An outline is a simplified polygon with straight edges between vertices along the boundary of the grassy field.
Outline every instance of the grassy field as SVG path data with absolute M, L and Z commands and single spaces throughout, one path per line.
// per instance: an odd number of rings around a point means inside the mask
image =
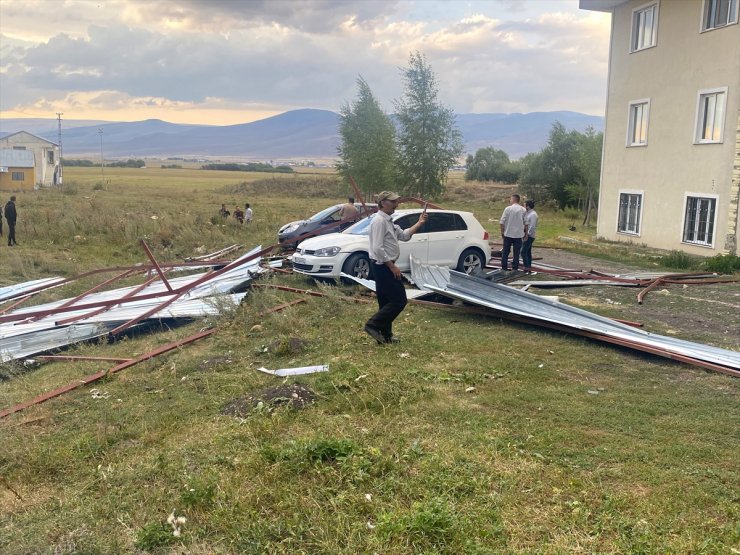
M 130 357 L 213 324 L 219 329 L 213 337 L 134 367 L 96 384 L 100 396 L 87 387 L 0 421 L 0 553 L 233 553 L 382 554 L 615 553 L 740 553 L 739 406 L 737 380 L 569 336 L 480 317 L 410 305 L 397 322 L 401 345 L 380 347 L 360 331 L 374 305 L 347 303 L 345 288 L 323 287 L 329 298 L 312 298 L 287 310 L 260 318 L 259 311 L 296 297 L 269 289 L 252 291 L 240 308 L 218 319 L 104 344 L 88 344 L 71 349 L 75 354 Z M 272 245 L 279 224 L 310 214 L 350 193 L 327 175 L 274 176 L 164 169 L 108 169 L 102 184 L 99 169 L 69 168 L 65 174 L 68 190 L 18 194 L 18 248 L 1 247 L 0 285 L 52 275 L 71 275 L 87 268 L 146 261 L 137 240 L 145 237 L 160 260 L 180 260 L 200 248 L 209 253 L 232 243 Z M 6 364 L 0 383 L 1 408 L 102 369 L 95 363 L 52 363 L 31 371 Z M 443 206 L 471 210 L 492 232 L 511 189 L 464 184 L 455 176 Z M 567 232 L 572 216 L 544 208 L 540 245 L 561 246 L 559 235 L 591 240 L 594 229 Z M 594 252 L 654 268 L 659 259 L 637 248 L 596 245 Z M 257 367 L 278 368 L 329 363 L 330 372 L 283 380 L 257 372 Z M 255 222 L 249 227 L 218 220 L 220 203 L 252 203 Z M 314 403 L 301 408 L 257 400 L 264 398 L 291 399 L 289 392 L 274 389 L 298 383 L 313 391 Z M 308 282 L 298 276 L 273 276 L 268 281 L 307 288 Z M 167 519 L 173 514 L 187 519 L 176 537 Z M 243 399 L 237 416 L 221 412 L 234 399 Z M 84 283 L 54 294 L 70 294 Z

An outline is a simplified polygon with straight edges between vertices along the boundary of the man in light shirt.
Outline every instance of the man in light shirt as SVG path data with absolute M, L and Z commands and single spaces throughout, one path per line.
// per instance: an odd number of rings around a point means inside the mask
M 525 213 L 525 208 L 520 205 L 520 197 L 517 193 L 510 196 L 510 205 L 504 209 L 500 222 L 501 236 L 503 240 L 503 246 L 501 258 L 501 264 L 502 270 L 508 270 L 508 257 L 512 247 L 514 251 L 512 262 L 512 270 L 518 270 L 523 237 L 527 235 L 527 226 L 524 219 Z
M 529 272 L 531 271 L 532 258 L 532 245 L 535 239 L 538 220 L 538 215 L 534 208 L 536 203 L 532 200 L 527 200 L 525 203 L 525 222 L 527 230 L 524 240 L 521 252 L 522 259 L 525 270 Z
M 372 271 L 376 286 L 376 293 L 379 309 L 366 323 L 363 330 L 380 343 L 394 343 L 399 341 L 393 336 L 392 329 L 393 322 L 408 303 L 400 269 L 395 264 L 400 254 L 399 241 L 408 241 L 427 221 L 427 212 L 422 212 L 417 223 L 404 231 L 390 219 L 398 204 L 399 195 L 385 190 L 377 196 L 378 210 L 371 223 L 369 230 L 369 254 Z

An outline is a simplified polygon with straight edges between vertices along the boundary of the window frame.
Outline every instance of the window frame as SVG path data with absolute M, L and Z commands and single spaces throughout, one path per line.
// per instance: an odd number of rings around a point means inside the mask
M 658 34 L 658 20 L 659 16 L 660 0 L 656 0 L 646 3 L 633 9 L 630 21 L 630 33 L 629 52 L 630 54 L 646 50 L 657 46 Z M 635 47 L 636 37 L 635 38 L 636 25 L 635 18 L 638 13 L 645 11 L 650 8 L 654 8 L 652 27 L 652 39 L 651 44 L 640 47 Z
M 648 145 L 650 109 L 651 98 L 646 98 L 637 100 L 629 101 L 628 106 L 628 120 L 626 142 L 626 147 L 645 147 Z M 641 105 L 646 106 L 643 108 L 645 124 L 645 143 L 633 142 L 634 135 L 633 114 L 633 108 Z
M 624 189 L 620 189 L 618 192 L 617 202 L 618 200 L 618 207 L 616 223 L 616 233 L 626 235 L 633 237 L 641 237 L 642 233 L 642 222 L 644 210 L 644 190 Z M 634 195 L 640 197 L 640 201 L 639 212 L 637 220 L 637 231 L 619 230 L 621 210 L 621 201 L 622 195 Z
M 694 144 L 722 144 L 724 141 L 724 133 L 725 123 L 728 94 L 728 86 L 720 87 L 699 90 L 697 94 L 695 125 L 693 141 Z M 703 105 L 702 98 L 712 95 L 721 94 L 723 95 L 722 112 L 723 117 L 720 123 L 720 131 L 718 140 L 702 139 L 701 134 L 705 126 L 703 121 L 702 114 L 703 113 L 702 106 Z M 715 115 L 716 113 L 716 102 L 715 104 Z
M 686 192 L 684 195 L 681 229 L 681 243 L 698 247 L 714 249 L 715 247 L 717 223 L 717 216 L 719 204 L 719 195 L 715 194 L 691 192 Z M 688 203 L 690 198 L 706 199 L 714 201 L 714 208 L 713 219 L 711 229 L 712 243 L 694 241 L 690 241 L 686 239 L 687 209 Z
M 25 172 L 23 171 L 15 171 L 11 172 L 11 181 L 25 181 Z M 20 176 L 20 178 L 17 177 Z
M 738 24 L 738 16 L 740 12 L 740 0 L 731 0 L 730 9 L 734 4 L 734 20 L 729 20 L 727 23 L 716 26 L 708 27 L 706 24 L 709 8 L 712 2 L 720 1 L 722 0 L 703 0 L 702 4 L 702 8 L 700 16 L 700 33 L 708 32 L 727 27 L 733 25 Z

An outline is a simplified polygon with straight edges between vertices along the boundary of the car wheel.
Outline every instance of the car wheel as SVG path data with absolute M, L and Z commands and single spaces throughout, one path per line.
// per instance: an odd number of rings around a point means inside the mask
M 346 260 L 342 268 L 343 272 L 352 276 L 364 279 L 370 279 L 370 258 L 364 253 L 354 253 Z
M 456 270 L 470 275 L 480 272 L 485 265 L 482 254 L 478 249 L 472 248 L 468 248 L 460 255 L 456 269 Z

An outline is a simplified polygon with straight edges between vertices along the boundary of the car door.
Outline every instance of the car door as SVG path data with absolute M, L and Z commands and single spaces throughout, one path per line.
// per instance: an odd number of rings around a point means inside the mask
M 459 214 L 448 212 L 430 212 L 427 225 L 429 229 L 428 238 L 428 263 L 433 265 L 453 267 L 457 264 L 458 258 L 464 247 L 464 242 L 467 226 Z
M 427 263 L 428 239 L 428 234 L 424 231 L 428 225 L 428 223 L 413 235 L 409 241 L 399 241 L 400 255 L 396 265 L 404 272 L 410 271 L 410 256 L 413 256 L 423 263 Z M 420 213 L 414 213 L 405 215 L 398 218 L 394 223 L 403 229 L 407 229 L 417 223 Z

